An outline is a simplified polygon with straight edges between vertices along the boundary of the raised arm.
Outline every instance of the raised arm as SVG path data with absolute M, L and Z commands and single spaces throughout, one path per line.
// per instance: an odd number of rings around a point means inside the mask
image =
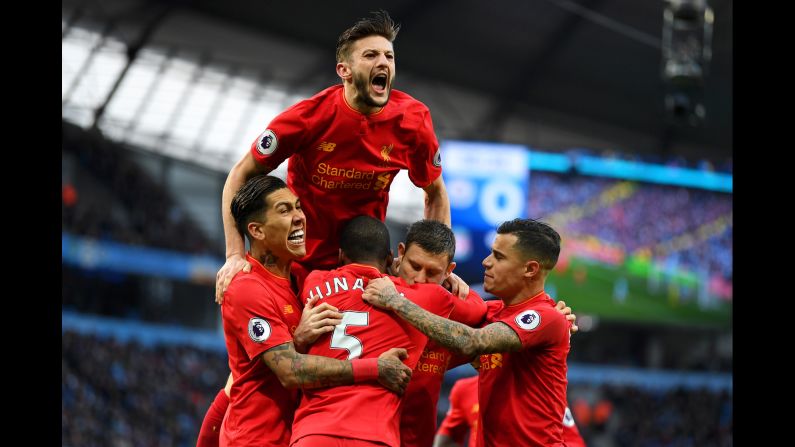
M 222 217 L 226 248 L 226 262 L 217 273 L 215 299 L 218 304 L 223 303 L 223 295 L 232 279 L 239 271 L 244 269 L 248 272 L 251 267 L 245 259 L 245 243 L 243 237 L 237 230 L 230 208 L 233 197 L 240 188 L 247 180 L 255 175 L 267 173 L 271 170 L 256 162 L 249 151 L 230 170 L 223 188 L 222 197 Z
M 483 328 L 475 329 L 433 314 L 423 309 L 399 294 L 389 278 L 379 278 L 370 280 L 362 296 L 365 301 L 375 306 L 393 311 L 436 342 L 460 354 L 470 357 L 475 355 L 499 352 L 514 352 L 522 349 L 522 344 L 520 338 L 510 327 L 503 323 L 493 323 Z
M 442 175 L 439 175 L 434 181 L 424 188 L 425 194 L 425 199 L 424 218 L 431 219 L 443 222 L 449 227 L 451 224 L 451 216 L 449 200 L 443 180 Z
M 411 369 L 400 360 L 407 358 L 407 350 L 400 348 L 394 348 L 387 351 L 376 359 L 355 359 L 351 361 L 338 360 L 327 357 L 297 353 L 292 342 L 288 342 L 273 347 L 262 354 L 261 358 L 277 376 L 281 384 L 286 388 L 316 388 L 332 386 L 345 385 L 372 380 L 376 380 L 386 388 L 399 394 L 404 392 L 411 376 Z

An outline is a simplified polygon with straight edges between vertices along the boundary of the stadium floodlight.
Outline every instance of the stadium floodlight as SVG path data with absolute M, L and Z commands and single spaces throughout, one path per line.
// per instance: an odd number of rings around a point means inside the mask
M 711 44 L 714 13 L 705 0 L 664 0 L 664 15 L 662 39 L 662 76 L 667 92 L 665 96 L 665 110 L 674 123 L 685 123 L 692 126 L 699 126 L 706 117 L 706 110 L 702 102 L 704 78 L 707 73 L 711 55 Z
M 711 55 L 711 45 L 714 16 L 712 9 L 707 5 L 706 0 L 664 0 L 664 15 L 662 39 L 662 54 L 663 58 L 662 75 L 664 80 L 673 84 L 682 85 L 700 84 L 707 70 Z

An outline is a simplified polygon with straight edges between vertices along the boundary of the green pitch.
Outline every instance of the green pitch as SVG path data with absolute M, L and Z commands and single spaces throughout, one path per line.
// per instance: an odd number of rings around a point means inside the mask
M 670 281 L 661 280 L 655 284 L 650 284 L 647 278 L 628 273 L 625 269 L 574 259 L 563 272 L 553 271 L 546 281 L 548 292 L 554 292 L 554 298 L 562 299 L 574 309 L 575 313 L 596 315 L 603 320 L 645 322 L 664 324 L 724 328 L 730 327 L 731 322 L 731 303 L 717 298 L 712 298 L 706 307 L 699 306 L 699 294 L 698 285 L 680 282 L 676 284 Z M 622 276 L 626 279 L 625 296 L 623 302 L 613 295 L 621 295 L 622 286 L 616 287 L 616 281 Z

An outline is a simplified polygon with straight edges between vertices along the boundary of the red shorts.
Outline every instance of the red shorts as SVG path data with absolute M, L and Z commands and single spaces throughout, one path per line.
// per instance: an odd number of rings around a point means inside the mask
M 384 447 L 386 444 L 379 442 L 325 435 L 317 434 L 304 436 L 289 446 L 291 447 Z

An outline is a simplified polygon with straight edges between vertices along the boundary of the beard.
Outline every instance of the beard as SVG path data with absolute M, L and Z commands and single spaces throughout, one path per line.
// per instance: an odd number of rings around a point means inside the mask
M 355 73 L 353 75 L 353 84 L 357 93 L 357 99 L 368 107 L 383 107 L 388 103 L 391 92 L 391 82 L 387 83 L 386 90 L 387 94 L 385 99 L 381 102 L 376 101 L 369 93 L 370 85 L 370 81 L 369 77 L 363 74 Z

